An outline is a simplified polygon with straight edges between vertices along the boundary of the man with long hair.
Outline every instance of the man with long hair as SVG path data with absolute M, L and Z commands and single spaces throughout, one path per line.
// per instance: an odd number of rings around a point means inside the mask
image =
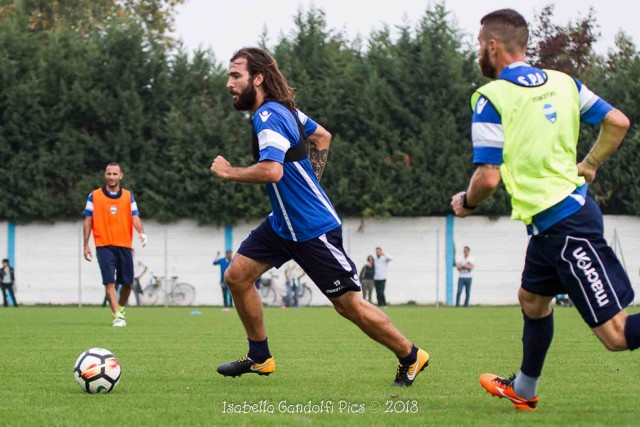
M 269 375 L 275 371 L 276 363 L 269 350 L 261 300 L 253 283 L 265 272 L 274 267 L 278 268 L 291 259 L 295 260 L 318 287 L 330 300 L 339 314 L 353 322 L 370 337 L 390 349 L 400 359 L 393 385 L 410 386 L 418 374 L 429 364 L 429 354 L 416 346 L 399 332 L 384 313 L 362 298 L 356 267 L 343 248 L 340 219 L 319 182 L 326 164 L 331 135 L 328 131 L 296 108 L 294 91 L 278 68 L 276 61 L 264 50 L 257 48 L 243 48 L 235 53 L 229 62 L 227 86 L 233 98 L 233 105 L 238 110 L 251 112 L 253 116 L 253 132 L 252 145 L 255 164 L 248 167 L 234 167 L 222 156 L 216 156 L 211 166 L 212 173 L 221 179 L 244 183 L 265 184 L 274 211 L 242 243 L 225 274 L 225 280 L 231 292 L 249 341 L 248 356 L 217 367 L 220 374 L 233 377 L 252 372 L 261 375 Z M 307 154 L 307 139 L 310 146 Z
M 568 293 L 584 320 L 608 350 L 615 351 L 640 348 L 640 314 L 628 315 L 624 308 L 633 300 L 634 292 L 622 265 L 604 239 L 602 213 L 587 188 L 595 178 L 597 169 L 618 147 L 630 125 L 627 117 L 596 95 L 578 80 L 558 71 L 540 69 L 524 62 L 528 39 L 528 27 L 524 18 L 513 9 L 501 9 L 482 17 L 479 35 L 479 64 L 483 74 L 494 80 L 478 89 L 470 99 L 473 110 L 472 129 L 475 170 L 467 190 L 453 196 L 451 204 L 456 216 L 463 217 L 470 215 L 475 207 L 491 196 L 502 179 L 511 198 L 512 218 L 524 222 L 530 237 L 518 296 L 524 317 L 522 362 L 518 373 L 507 379 L 490 373 L 480 376 L 480 384 L 492 395 L 510 400 L 518 410 L 535 410 L 538 405 L 537 386 L 547 352 L 552 342 L 554 328 L 552 302 L 555 294 Z M 600 134 L 586 157 L 576 165 L 580 122 L 600 126 Z

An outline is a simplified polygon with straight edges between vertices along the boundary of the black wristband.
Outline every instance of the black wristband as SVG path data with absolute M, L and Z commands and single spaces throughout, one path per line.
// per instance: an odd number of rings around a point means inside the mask
M 463 208 L 469 210 L 473 210 L 478 206 L 472 206 L 467 203 L 467 192 L 463 193 L 461 197 L 462 205 Z

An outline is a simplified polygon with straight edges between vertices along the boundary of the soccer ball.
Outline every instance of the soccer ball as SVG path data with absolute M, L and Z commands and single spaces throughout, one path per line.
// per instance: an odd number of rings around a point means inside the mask
M 113 390 L 119 382 L 121 375 L 121 367 L 118 360 L 114 354 L 108 350 L 101 348 L 92 348 L 83 352 L 76 361 L 74 368 L 74 374 L 76 382 L 85 392 L 92 393 L 107 393 Z

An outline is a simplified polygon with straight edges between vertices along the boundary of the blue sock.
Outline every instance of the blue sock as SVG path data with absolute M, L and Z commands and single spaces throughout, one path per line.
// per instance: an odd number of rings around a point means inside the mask
M 538 319 L 529 318 L 523 311 L 524 322 L 523 335 L 522 339 L 523 345 L 523 357 L 520 371 L 529 377 L 534 378 L 540 377 L 545 358 L 552 341 L 554 333 L 554 328 L 553 311 L 549 316 Z
M 624 334 L 627 342 L 627 346 L 629 350 L 634 350 L 640 347 L 640 313 L 628 316 L 627 319 L 624 330 Z
M 411 351 L 408 356 L 407 356 L 403 358 L 398 358 L 399 361 L 401 365 L 405 366 L 409 366 L 416 362 L 417 358 L 417 354 L 418 348 L 414 345 L 412 343 L 412 347 Z
M 264 341 L 254 341 L 248 338 L 249 344 L 249 348 L 248 357 L 256 363 L 262 363 L 272 356 L 269 351 L 268 342 L 266 337 Z

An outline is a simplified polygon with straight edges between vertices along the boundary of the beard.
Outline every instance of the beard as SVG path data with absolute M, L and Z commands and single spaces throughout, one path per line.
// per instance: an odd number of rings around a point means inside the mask
M 250 80 L 248 85 L 242 92 L 238 94 L 238 97 L 233 103 L 234 108 L 239 111 L 248 111 L 255 105 L 257 94 L 256 89 L 254 85 L 252 80 Z
M 479 59 L 479 64 L 481 72 L 484 76 L 493 79 L 497 78 L 497 69 L 495 65 L 491 64 L 489 57 L 490 56 L 488 48 L 485 48 L 481 55 Z

